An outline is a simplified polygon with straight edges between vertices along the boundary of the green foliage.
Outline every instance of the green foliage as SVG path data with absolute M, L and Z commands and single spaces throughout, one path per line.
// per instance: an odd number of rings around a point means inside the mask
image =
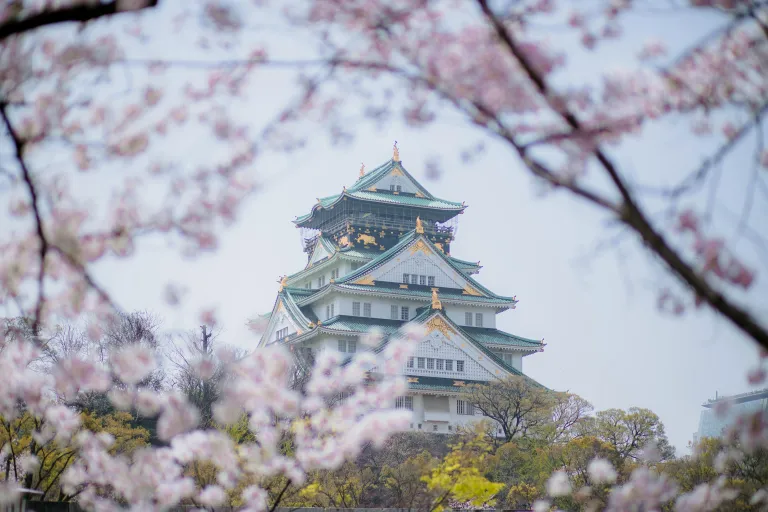
M 63 444 L 53 440 L 41 445 L 34 440 L 33 433 L 45 427 L 43 421 L 27 413 L 12 420 L 6 420 L 0 416 L 0 446 L 7 445 L 10 451 L 5 467 L 0 468 L 0 478 L 21 478 L 23 474 L 22 466 L 24 459 L 33 456 L 37 459 L 37 468 L 25 475 L 24 485 L 28 488 L 40 491 L 44 494 L 35 497 L 41 500 L 50 500 L 67 501 L 73 498 L 62 493 L 59 484 L 59 480 L 64 470 L 74 462 L 77 453 L 71 443 Z M 82 428 L 94 433 L 105 432 L 113 436 L 114 442 L 109 451 L 113 455 L 118 453 L 131 454 L 137 449 L 148 445 L 149 433 L 145 429 L 133 426 L 131 414 L 124 412 L 116 412 L 102 416 L 91 413 L 81 413 Z
M 491 448 L 483 433 L 477 433 L 474 438 L 457 443 L 439 465 L 421 479 L 427 484 L 428 491 L 436 492 L 437 496 L 430 509 L 438 512 L 442 511 L 449 500 L 461 503 L 469 503 L 473 506 L 494 505 L 497 494 L 504 488 L 505 484 L 492 482 L 481 473 L 481 469 Z

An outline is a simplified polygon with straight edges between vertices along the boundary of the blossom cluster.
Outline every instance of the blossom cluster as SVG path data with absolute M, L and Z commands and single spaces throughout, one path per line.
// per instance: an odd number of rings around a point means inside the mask
M 269 494 L 258 484 L 270 477 L 281 475 L 294 485 L 301 486 L 310 470 L 339 468 L 344 461 L 357 456 L 368 442 L 380 447 L 391 434 L 408 429 L 412 412 L 394 408 L 395 397 L 403 395 L 408 388 L 400 372 L 422 330 L 418 327 L 408 328 L 375 351 L 361 351 L 348 360 L 332 349 L 319 351 L 305 390 L 293 389 L 291 378 L 295 363 L 292 352 L 283 344 L 268 345 L 237 361 L 220 353 L 232 378 L 213 410 L 217 421 L 222 426 L 245 419 L 254 441 L 238 444 L 223 430 L 198 430 L 199 411 L 182 394 L 155 392 L 136 385 L 156 368 L 153 354 L 139 345 L 125 347 L 111 355 L 109 368 L 74 359 L 60 361 L 51 376 L 42 376 L 29 368 L 40 352 L 30 341 L 13 341 L 0 346 L 0 414 L 9 419 L 19 412 L 20 403 L 41 420 L 42 430 L 34 435 L 42 442 L 53 437 L 74 443 L 79 458 L 63 473 L 61 483 L 64 493 L 75 495 L 82 506 L 95 511 L 121 510 L 124 503 L 142 510 L 164 510 L 185 501 L 216 507 L 233 497 L 240 500 L 248 511 L 266 511 Z M 157 448 L 141 448 L 131 456 L 109 452 L 115 440 L 109 433 L 95 433 L 81 427 L 78 412 L 61 403 L 56 397 L 72 397 L 82 391 L 104 391 L 117 409 L 134 409 L 144 416 L 158 415 L 158 436 L 168 444 Z M 185 471 L 192 462 L 206 462 L 216 467 L 216 482 L 201 489 Z M 280 447 L 287 439 L 293 444 L 290 453 Z M 3 487 L 0 492 L 11 496 L 15 490 Z M 34 464 L 22 465 L 30 471 Z

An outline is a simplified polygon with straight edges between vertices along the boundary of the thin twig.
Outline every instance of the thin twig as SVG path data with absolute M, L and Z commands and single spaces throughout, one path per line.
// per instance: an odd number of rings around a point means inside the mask
M 38 201 L 39 197 L 31 174 L 24 159 L 24 147 L 25 143 L 15 131 L 7 113 L 7 107 L 6 103 L 0 103 L 0 115 L 11 138 L 15 149 L 15 156 L 22 172 L 22 178 L 25 184 L 31 200 L 31 206 L 34 216 L 37 234 L 40 241 L 39 257 L 40 265 L 37 279 L 38 285 L 38 293 L 33 322 L 33 331 L 35 338 L 38 336 L 45 299 L 44 289 L 45 265 L 49 244 L 44 232 L 43 222 Z

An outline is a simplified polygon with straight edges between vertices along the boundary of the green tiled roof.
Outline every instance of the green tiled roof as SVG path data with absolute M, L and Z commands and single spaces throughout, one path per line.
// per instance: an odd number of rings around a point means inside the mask
M 484 345 L 503 345 L 513 347 L 519 347 L 537 349 L 544 345 L 540 340 L 536 340 L 525 338 L 507 333 L 498 329 L 474 327 L 460 326 L 461 330 Z
M 447 210 L 459 212 L 467 208 L 464 204 L 437 198 L 430 193 L 410 175 L 400 162 L 389 161 L 366 174 L 358 180 L 344 192 L 319 199 L 318 203 L 313 206 L 310 213 L 296 218 L 293 223 L 300 224 L 311 219 L 318 207 L 325 209 L 334 205 L 345 197 L 367 201 L 432 209 Z M 371 186 L 391 172 L 396 166 L 405 176 L 412 181 L 424 197 L 418 197 L 407 194 L 393 194 L 388 191 L 375 192 L 368 190 Z
M 339 331 L 358 332 L 368 332 L 374 329 L 379 329 L 384 335 L 388 335 L 397 331 L 404 323 L 403 321 L 374 318 L 359 317 L 342 315 L 338 315 L 322 323 L 322 327 L 325 328 Z
M 405 375 L 408 377 L 418 379 L 418 382 L 409 382 L 408 385 L 409 389 L 418 390 L 448 391 L 459 392 L 463 391 L 465 387 L 475 384 L 486 384 L 482 381 L 477 381 L 455 378 L 429 377 Z
M 416 180 L 410 175 L 401 162 L 395 162 L 392 158 L 389 161 L 370 171 L 356 181 L 348 190 L 352 192 L 366 190 L 381 179 L 386 176 L 396 167 L 419 188 L 422 194 L 427 198 L 434 199 L 434 196 L 430 193 Z
M 337 284 L 348 284 L 364 276 L 379 266 L 385 263 L 394 257 L 410 243 L 419 237 L 440 257 L 465 278 L 475 288 L 486 295 L 488 297 L 481 297 L 469 295 L 463 295 L 461 296 L 474 303 L 477 299 L 494 300 L 498 303 L 512 304 L 517 303 L 515 299 L 511 297 L 500 296 L 495 294 L 464 273 L 462 268 L 453 262 L 451 258 L 435 247 L 433 243 L 426 237 L 418 234 L 413 230 L 403 235 L 399 242 L 383 253 L 377 258 L 369 262 L 353 272 L 336 281 Z M 398 289 L 401 292 L 406 292 L 411 289 Z M 374 288 L 378 288 L 380 283 L 377 283 Z M 443 289 L 441 289 L 439 294 L 443 295 Z M 427 287 L 422 287 L 426 290 L 432 290 Z M 450 293 L 447 288 L 445 293 Z
M 460 259 L 450 256 L 449 259 L 456 267 L 465 270 L 479 270 L 482 266 L 477 262 L 472 262 Z
M 427 286 L 411 285 L 407 289 L 401 288 L 396 283 L 378 282 L 374 285 L 359 285 L 348 283 L 340 283 L 336 282 L 336 288 L 360 291 L 376 292 L 384 294 L 389 294 L 404 297 L 411 297 L 427 299 L 431 299 L 431 288 Z M 452 300 L 473 303 L 494 304 L 508 306 L 515 303 L 512 298 L 504 297 L 487 297 L 465 294 L 460 290 L 456 289 L 440 288 L 439 293 L 440 299 L 449 301 Z

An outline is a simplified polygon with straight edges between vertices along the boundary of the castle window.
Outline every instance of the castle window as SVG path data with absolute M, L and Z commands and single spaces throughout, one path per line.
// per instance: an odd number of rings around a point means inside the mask
M 286 327 L 276 331 L 276 338 L 277 340 L 281 340 L 287 337 L 288 333 L 288 327 Z
M 478 327 L 483 327 L 483 314 L 481 313 L 476 313 L 475 316 L 475 326 Z
M 331 303 L 331 304 L 326 305 L 326 319 L 329 319 L 335 316 L 335 304 Z
M 438 431 L 438 425 L 436 424 L 434 425 L 433 426 L 433 431 L 436 431 L 434 432 Z
M 409 275 L 410 274 L 404 273 L 403 276 L 403 282 L 404 284 L 408 284 L 410 282 Z
M 347 350 L 347 344 L 346 340 L 338 340 L 338 348 L 339 352 L 345 353 Z
M 311 289 L 311 282 L 307 282 L 305 285 L 305 289 Z
M 428 286 L 432 286 L 431 287 L 435 285 L 435 276 L 428 276 L 427 278 L 428 282 Z
M 397 320 L 399 319 L 398 310 L 398 306 L 394 305 L 391 305 L 391 319 L 393 320 Z
M 457 360 L 456 363 L 456 371 L 459 372 L 464 372 L 464 361 L 462 360 Z
M 457 400 L 456 405 L 457 403 L 457 415 L 474 415 L 475 413 L 474 409 L 474 405 L 466 401 L 461 400 Z
M 406 321 L 410 319 L 409 307 L 402 307 L 401 310 L 401 320 L 405 320 Z
M 404 409 L 413 410 L 413 396 L 404 396 L 396 398 L 395 407 L 399 409 Z
M 415 274 L 412 274 L 410 277 L 410 283 L 415 285 L 418 284 L 418 280 L 419 276 Z
M 393 192 L 395 191 L 395 186 L 394 184 L 390 184 L 390 191 Z
M 396 191 L 399 192 L 403 191 L 402 190 L 402 186 L 401 185 L 397 185 L 396 187 Z
M 427 283 L 427 276 L 423 275 L 420 275 L 419 278 L 419 284 L 425 286 Z
M 442 371 L 444 368 L 444 360 L 442 359 L 436 359 L 436 369 Z
M 420 369 L 424 369 L 425 367 L 425 358 L 421 357 L 418 357 L 417 360 L 417 367 Z
M 323 287 L 325 284 L 325 276 L 320 276 L 318 279 L 318 288 Z
M 448 371 L 453 371 L 453 360 L 448 359 L 446 360 L 445 361 L 445 370 Z
M 339 269 L 333 269 L 331 272 L 331 279 L 337 279 L 339 276 Z
M 414 368 L 414 357 L 409 357 L 407 364 L 407 368 Z
M 371 316 L 371 303 L 363 303 L 363 316 L 366 317 L 370 318 Z
M 360 302 L 353 302 L 352 305 L 352 315 L 355 316 L 360 316 Z
M 470 326 L 474 325 L 473 324 L 472 319 L 472 313 L 468 312 L 466 312 L 465 315 L 465 325 Z
M 430 370 L 434 370 L 434 364 L 435 360 L 432 358 L 427 358 L 426 362 L 427 364 L 427 369 Z
M 347 343 L 347 352 L 350 353 L 356 353 L 356 340 L 349 340 Z

